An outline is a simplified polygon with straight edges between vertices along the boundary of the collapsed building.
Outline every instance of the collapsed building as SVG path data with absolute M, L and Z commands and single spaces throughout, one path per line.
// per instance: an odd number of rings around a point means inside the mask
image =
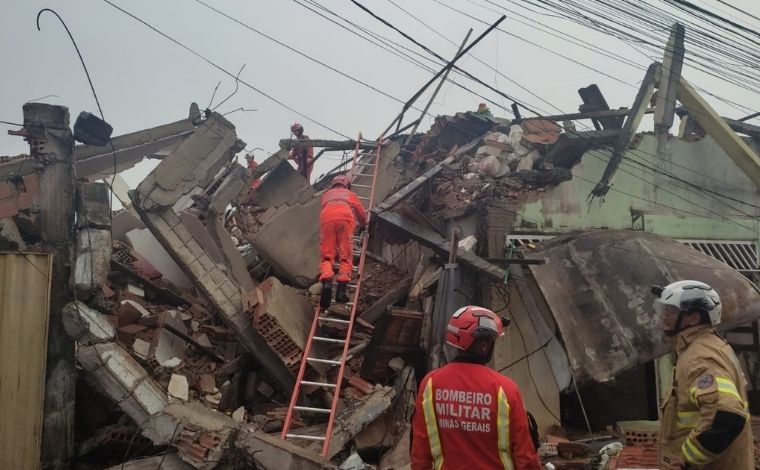
M 17 453 L 42 444 L 43 456 L 65 455 L 80 468 L 398 468 L 409 468 L 410 420 L 418 377 L 450 359 L 443 340 L 446 321 L 456 308 L 478 303 L 512 319 L 513 326 L 498 343 L 492 366 L 517 381 L 542 436 L 541 455 L 561 468 L 592 461 L 589 448 L 623 438 L 627 446 L 646 448 L 624 462 L 645 465 L 660 397 L 666 392 L 672 360 L 650 305 L 649 287 L 682 278 L 698 278 L 722 293 L 725 330 L 739 351 L 755 397 L 760 393 L 758 367 L 760 296 L 755 284 L 758 267 L 756 218 L 760 201 L 755 191 L 758 127 L 718 117 L 683 80 L 678 98 L 686 109 L 682 133 L 665 137 L 666 152 L 661 152 L 662 135 L 634 132 L 653 94 L 654 77 L 647 77 L 631 109 L 611 110 L 596 85 L 581 89 L 581 113 L 509 120 L 473 112 L 438 117 L 428 132 L 410 135 L 397 132 L 382 141 L 280 141 L 281 150 L 249 170 L 235 158 L 245 147 L 231 122 L 215 112 L 200 113 L 194 104 L 187 119 L 110 140 L 112 146 L 74 145 L 66 108 L 33 103 L 24 106 L 24 128 L 14 132 L 30 142 L 30 154 L 2 161 L 1 242 L 10 253 L 2 263 L 30 277 L 41 271 L 51 296 L 35 300 L 28 291 L 29 316 L 43 323 L 20 324 L 14 337 L 1 328 L 0 344 L 36 352 L 29 374 L 26 402 L 39 409 L 31 443 L 20 433 Z M 368 254 L 336 423 L 326 458 L 314 442 L 292 442 L 279 439 L 317 301 L 319 195 L 339 167 L 311 185 L 287 162 L 288 150 L 296 144 L 379 154 Z M 743 211 L 727 211 L 725 201 L 670 181 L 666 169 L 702 166 L 701 186 L 752 204 Z M 115 174 L 148 157 L 161 161 L 135 189 L 129 189 Z M 294 422 L 301 434 L 324 432 L 325 420 L 295 413 Z M 366 197 L 372 188 L 366 175 L 353 174 L 354 191 Z M 329 393 L 307 389 L 302 399 L 313 405 L 330 401 Z M 306 372 L 311 378 L 335 377 L 334 367 L 313 365 Z M 644 167 L 656 154 L 663 159 L 653 184 Z M 55 257 L 16 262 L 13 253 L 54 253 Z M 50 336 L 26 345 L 23 339 L 41 327 Z M 57 429 L 70 432 L 52 444 L 49 435 Z M 599 206 L 585 204 L 589 194 L 605 199 Z M 575 123 L 591 120 L 594 129 L 578 130 Z M 705 211 L 695 214 L 685 208 L 696 201 Z M 112 213 L 112 192 L 124 207 Z M 321 356 L 339 355 L 337 348 L 324 347 Z M 11 304 L 5 304 L 2 319 L 10 318 Z M 703 214 L 720 212 L 717 221 Z M 335 314 L 348 314 L 337 304 Z

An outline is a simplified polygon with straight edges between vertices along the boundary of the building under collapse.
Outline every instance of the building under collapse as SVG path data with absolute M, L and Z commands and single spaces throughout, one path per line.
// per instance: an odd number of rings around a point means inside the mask
M 383 468 L 408 467 L 409 426 L 418 377 L 447 360 L 442 328 L 457 306 L 482 304 L 512 319 L 513 325 L 498 343 L 493 366 L 517 381 L 543 436 L 559 438 L 558 426 L 609 439 L 608 427 L 620 422 L 657 419 L 658 399 L 668 380 L 670 347 L 662 339 L 649 296 L 649 285 L 695 277 L 716 287 L 724 302 L 724 329 L 738 349 L 756 397 L 760 388 L 758 365 L 760 299 L 756 285 L 758 228 L 756 127 L 718 117 L 683 80 L 677 97 L 685 107 L 678 136 L 634 132 L 640 118 L 649 111 L 655 71 L 630 108 L 610 110 L 597 86 L 580 89 L 582 113 L 511 121 L 471 112 L 439 117 L 428 132 L 411 135 L 396 133 L 382 140 L 367 264 L 336 425 L 327 460 L 314 444 L 279 440 L 286 407 L 302 359 L 317 296 L 319 195 L 339 167 L 311 185 L 286 160 L 294 141 L 280 141 L 281 150 L 250 171 L 236 162 L 244 146 L 231 122 L 214 112 L 203 115 L 193 105 L 188 119 L 112 139 L 113 147 L 74 146 L 66 108 L 32 103 L 24 107 L 24 128 L 14 132 L 30 142 L 30 153 L 0 162 L 4 197 L 0 209 L 3 277 L 0 396 L 19 405 L 3 412 L 1 460 L 33 462 L 39 458 L 89 468 L 363 468 L 364 462 Z M 145 158 L 161 160 L 134 190 L 112 176 Z M 378 142 L 310 141 L 310 146 L 376 152 Z M 297 414 L 294 421 L 302 433 L 323 431 L 325 421 Z M 308 389 L 303 399 L 311 403 L 330 401 L 330 394 Z M 366 175 L 351 175 L 357 194 L 369 192 Z M 334 377 L 334 367 L 310 367 L 311 377 Z M 111 212 L 109 186 L 124 208 Z M 323 357 L 339 351 L 324 347 Z M 577 130 L 589 120 L 594 128 Z M 543 455 L 555 457 L 549 445 Z

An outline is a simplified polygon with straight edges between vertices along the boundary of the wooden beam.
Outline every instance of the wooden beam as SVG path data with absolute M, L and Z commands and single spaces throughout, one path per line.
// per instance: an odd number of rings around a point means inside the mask
M 440 172 L 444 166 L 455 161 L 458 146 L 454 146 L 447 157 L 432 168 L 416 178 L 411 182 L 401 189 L 376 206 L 371 210 L 375 213 L 391 210 L 410 197 L 428 181 Z
M 289 150 L 295 147 L 307 147 L 328 148 L 331 150 L 354 150 L 356 147 L 356 141 L 354 140 L 337 141 L 333 140 L 315 139 L 306 140 L 294 139 L 280 139 L 279 144 L 281 149 Z M 364 143 L 360 144 L 360 149 L 372 149 L 376 148 L 376 145 L 372 143 Z
M 654 63 L 649 66 L 624 125 L 613 148 L 611 157 L 601 179 L 591 193 L 592 196 L 603 197 L 608 191 L 611 186 L 611 181 L 620 164 L 623 154 L 632 140 L 643 116 L 654 89 L 657 68 L 660 64 Z
M 543 119 L 558 122 L 570 120 L 596 119 L 627 116 L 631 113 L 629 108 L 621 108 L 614 110 L 592 111 L 555 115 L 542 116 L 537 119 Z M 646 114 L 651 114 L 655 112 L 655 108 L 648 108 L 643 112 Z M 535 118 L 527 118 L 527 120 L 533 119 Z
M 443 238 L 442 236 L 430 229 L 410 220 L 395 212 L 383 212 L 375 215 L 379 220 L 396 228 L 407 234 L 411 238 L 428 247 L 447 258 L 450 252 L 449 247 L 449 240 Z M 501 282 L 504 278 L 506 271 L 469 251 L 461 250 L 457 250 L 457 262 L 467 265 Z
M 760 158 L 729 126 L 686 80 L 681 78 L 677 95 L 679 100 L 689 112 L 690 117 L 696 120 L 702 127 L 719 145 L 742 171 L 746 174 L 756 187 L 760 187 Z

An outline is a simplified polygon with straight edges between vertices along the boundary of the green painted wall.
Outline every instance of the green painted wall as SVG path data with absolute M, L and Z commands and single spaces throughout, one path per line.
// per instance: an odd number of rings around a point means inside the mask
M 676 139 L 670 140 L 670 152 L 666 159 L 658 159 L 656 138 L 651 134 L 642 135 L 637 148 L 627 151 L 613 181 L 613 185 L 603 202 L 596 198 L 589 206 L 588 195 L 602 175 L 610 157 L 610 151 L 596 150 L 587 152 L 573 170 L 573 179 L 541 193 L 539 199 L 524 205 L 516 230 L 528 232 L 542 232 L 553 233 L 579 229 L 636 229 L 676 238 L 723 240 L 757 240 L 759 228 L 756 219 L 760 214 L 760 193 L 743 173 L 709 136 L 697 142 L 687 142 Z M 696 185 L 697 189 L 642 167 L 639 163 L 667 172 Z M 759 207 L 752 207 L 709 194 L 707 189 Z

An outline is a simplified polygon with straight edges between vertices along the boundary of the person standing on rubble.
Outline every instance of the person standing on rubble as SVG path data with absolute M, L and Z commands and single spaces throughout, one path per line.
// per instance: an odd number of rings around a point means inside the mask
M 310 177 L 313 167 L 314 154 L 313 147 L 299 147 L 293 146 L 288 157 L 296 162 L 298 171 L 310 183 Z M 299 123 L 294 123 L 291 127 L 291 133 L 299 140 L 310 140 L 308 136 L 304 134 L 304 127 Z
M 496 339 L 504 334 L 504 329 L 509 321 L 482 307 L 468 306 L 457 310 L 448 323 L 446 342 L 459 350 L 452 363 L 428 373 L 421 382 L 412 424 L 412 439 L 411 464 L 413 470 L 484 469 L 539 470 L 541 466 L 529 429 L 527 415 L 518 386 L 510 379 L 486 366 L 492 357 Z
M 347 290 L 348 283 L 351 279 L 353 247 L 352 239 L 357 224 L 363 230 L 366 225 L 367 219 L 365 210 L 358 197 L 351 189 L 350 179 L 345 175 L 338 175 L 333 178 L 331 188 L 322 195 L 321 200 L 320 225 L 320 250 L 321 254 L 320 273 L 320 280 L 322 287 L 320 306 L 325 309 L 330 306 L 332 294 L 332 281 L 334 273 L 334 262 L 337 258 L 339 265 L 339 269 L 336 277 L 337 287 L 335 300 L 339 303 L 345 303 L 349 301 Z
M 672 283 L 665 287 L 653 287 L 652 291 L 657 297 L 653 306 L 657 314 L 661 316 L 665 334 L 674 340 L 677 356 L 672 389 L 663 406 L 660 435 L 660 469 L 718 469 L 747 470 L 754 469 L 753 440 L 747 405 L 746 380 L 734 352 L 728 344 L 715 333 L 714 327 L 720 323 L 722 307 L 718 293 L 705 283 L 687 280 Z

